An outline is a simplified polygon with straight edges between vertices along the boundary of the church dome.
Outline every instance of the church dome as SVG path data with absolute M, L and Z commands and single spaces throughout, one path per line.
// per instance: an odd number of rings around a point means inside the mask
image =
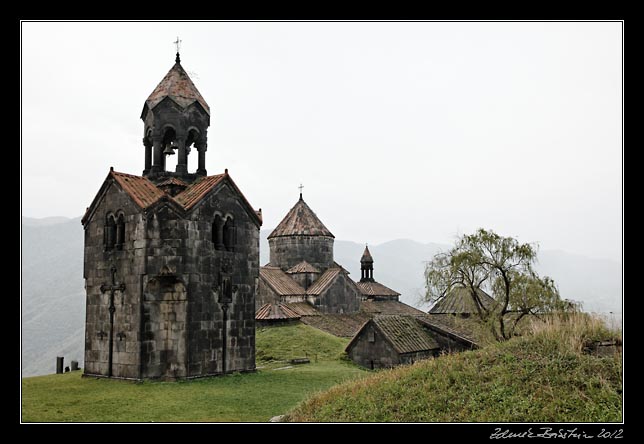
M 296 236 L 321 236 L 334 238 L 333 234 L 331 233 L 301 197 L 295 205 L 278 225 L 271 233 L 268 237 L 268 239 L 279 237 Z

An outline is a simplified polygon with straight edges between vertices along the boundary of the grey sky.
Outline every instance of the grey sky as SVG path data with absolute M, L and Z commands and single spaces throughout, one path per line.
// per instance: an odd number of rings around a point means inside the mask
M 110 168 L 139 175 L 143 168 L 142 122 L 139 117 L 145 99 L 174 63 L 174 39 L 182 38 L 181 62 L 212 109 L 206 166 L 210 175 L 227 168 L 252 205 L 263 210 L 265 228 L 273 228 L 297 200 L 299 182 L 304 184 L 304 198 L 338 239 L 375 243 L 403 237 L 425 242 L 451 243 L 456 235 L 483 227 L 552 249 L 621 260 L 622 170 L 622 23 L 22 23 L 22 203 L 24 216 L 80 216 L 91 202 Z M 195 152 L 189 158 L 189 171 L 196 169 Z

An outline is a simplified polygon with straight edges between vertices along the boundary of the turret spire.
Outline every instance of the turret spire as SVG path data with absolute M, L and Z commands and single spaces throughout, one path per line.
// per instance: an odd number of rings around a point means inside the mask
M 373 259 L 368 248 L 368 245 L 366 245 L 365 249 L 360 261 L 361 263 L 361 277 L 360 282 L 374 282 L 373 275 Z

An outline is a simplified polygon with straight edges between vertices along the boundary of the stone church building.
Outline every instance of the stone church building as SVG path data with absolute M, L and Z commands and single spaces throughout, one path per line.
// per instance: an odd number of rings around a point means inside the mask
M 227 171 L 208 177 L 206 169 L 207 131 L 210 124 L 210 109 L 182 66 L 178 53 L 176 62 L 145 102 L 142 110 L 144 169 L 141 176 L 117 172 L 111 168 L 97 194 L 82 219 L 84 230 L 84 273 L 86 293 L 85 375 L 133 379 L 157 378 L 162 379 L 192 378 L 235 371 L 255 370 L 255 303 L 259 273 L 259 231 L 262 223 L 261 212 L 253 209 Z M 166 157 L 177 154 L 176 171 L 166 171 Z M 196 170 L 190 172 L 188 158 L 192 150 L 197 152 Z M 327 270 L 323 259 L 315 263 L 316 269 Z
M 258 296 L 256 300 L 258 321 L 276 322 L 293 318 L 292 312 L 301 317 L 302 322 L 321 328 L 320 322 L 327 322 L 335 316 L 343 327 L 333 333 L 341 336 L 352 336 L 364 321 L 377 314 L 419 315 L 424 313 L 399 301 L 399 293 L 377 282 L 373 276 L 373 259 L 367 246 L 361 258 L 361 277 L 357 283 L 349 276 L 349 272 L 334 260 L 334 236 L 307 204 L 300 193 L 300 198 L 268 237 L 269 247 L 269 263 L 260 268 L 260 275 Z
M 348 272 L 333 260 L 334 237 L 306 203 L 300 194 L 299 200 L 268 237 L 270 256 L 270 263 L 260 269 L 259 295 L 257 299 L 257 308 L 266 303 L 307 303 L 321 313 L 351 313 L 359 311 L 361 294 L 355 282 L 348 276 Z

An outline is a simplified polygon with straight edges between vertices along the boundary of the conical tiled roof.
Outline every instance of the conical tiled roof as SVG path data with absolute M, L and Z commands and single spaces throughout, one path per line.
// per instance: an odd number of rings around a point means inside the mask
M 146 101 L 147 108 L 152 109 L 161 102 L 164 98 L 168 97 L 184 109 L 196 101 L 201 105 L 208 114 L 210 114 L 209 106 L 201 95 L 188 75 L 178 61 L 170 70 L 150 95 Z
M 363 254 L 361 258 L 361 263 L 364 262 L 368 262 L 372 263 L 374 262 L 372 257 L 368 248 L 368 246 L 366 246 Z
M 330 231 L 325 226 L 311 209 L 300 196 L 299 200 L 268 237 L 268 239 L 276 237 L 291 236 L 321 236 L 334 237 Z

